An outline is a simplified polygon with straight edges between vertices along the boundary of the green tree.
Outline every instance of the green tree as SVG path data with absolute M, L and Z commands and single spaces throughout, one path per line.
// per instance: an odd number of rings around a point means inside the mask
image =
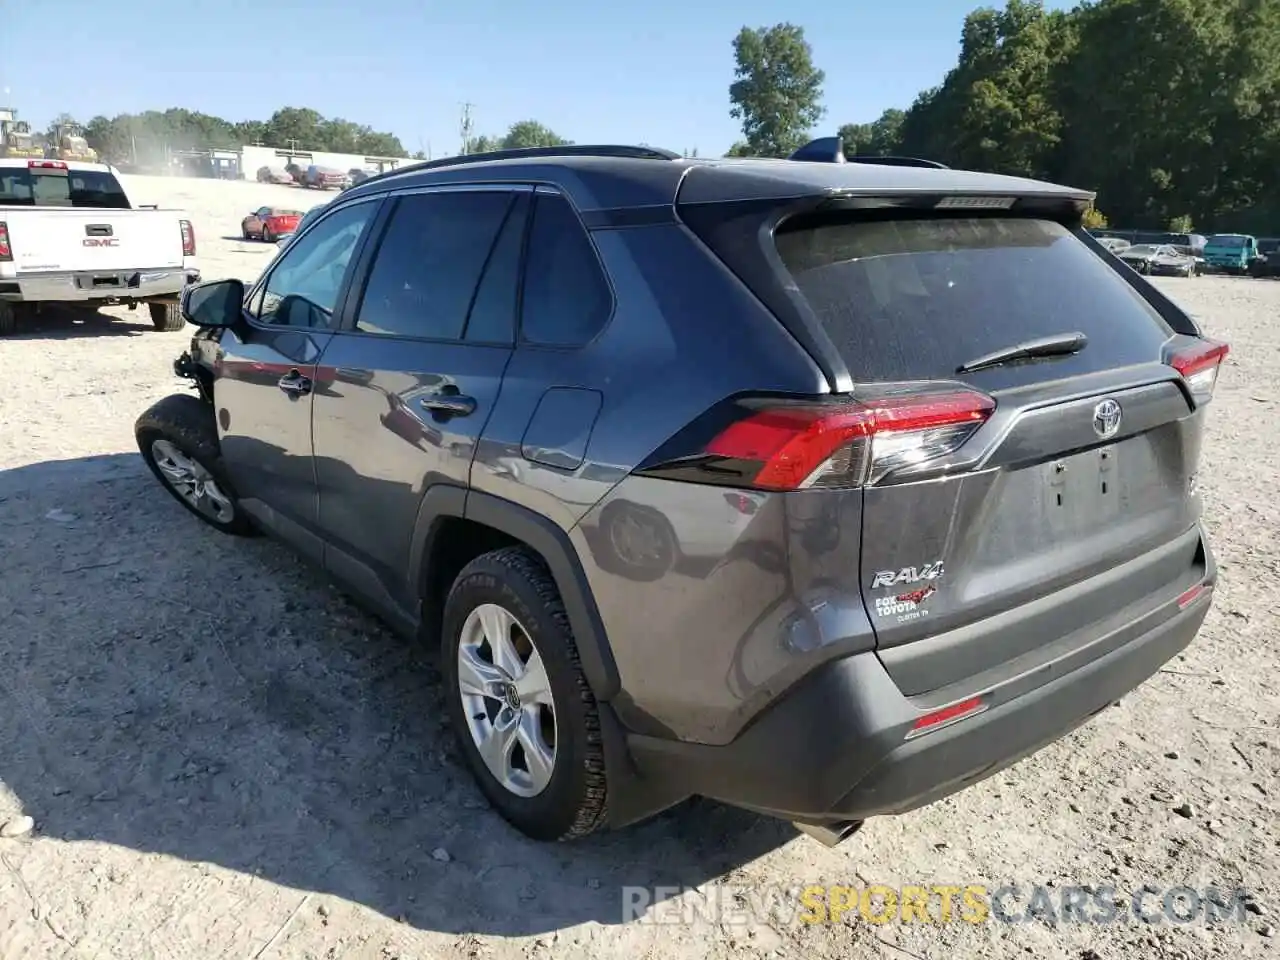
M 741 120 L 746 144 L 755 155 L 778 157 L 786 156 L 805 143 L 809 130 L 826 114 L 821 102 L 824 72 L 816 67 L 802 28 L 790 23 L 781 23 L 771 27 L 751 28 L 743 27 L 733 42 L 736 78 L 729 88 L 732 118 Z
M 542 124 L 533 120 L 524 120 L 513 124 L 501 141 L 501 149 L 513 149 L 537 147 L 552 147 L 569 145 L 571 141 L 564 139 Z
M 1187 234 L 1194 232 L 1194 228 L 1192 219 L 1189 215 L 1183 214 L 1174 217 L 1170 219 L 1167 225 L 1168 231 L 1172 233 Z
M 1099 229 L 1105 229 L 1108 225 L 1108 221 L 1106 216 L 1094 206 L 1091 204 L 1085 211 L 1082 218 L 1082 224 L 1085 228 L 1090 230 Z

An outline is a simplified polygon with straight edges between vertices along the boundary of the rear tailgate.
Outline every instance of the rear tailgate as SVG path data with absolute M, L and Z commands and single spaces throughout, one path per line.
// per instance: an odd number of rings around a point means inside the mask
M 1208 563 L 1198 533 L 1199 502 L 1192 492 L 1207 391 L 1195 397 L 1174 365 L 1198 356 L 1214 376 L 1220 356 L 1203 340 L 1176 333 L 1156 309 L 1066 226 L 1042 212 L 942 210 L 932 201 L 912 208 L 826 209 L 785 219 L 776 231 L 755 232 L 774 252 L 773 273 L 784 275 L 780 289 L 809 310 L 851 398 L 882 414 L 862 486 L 861 589 L 884 665 L 908 696 L 936 692 L 940 700 L 1015 670 L 1031 673 L 1047 661 L 1111 636 L 1144 616 L 1176 613 L 1178 594 L 1205 579 Z M 1083 334 L 1085 346 L 1071 353 L 962 371 L 969 362 L 1018 343 L 1066 334 Z M 704 238 L 747 280 L 746 261 L 727 233 L 701 229 Z M 916 425 L 891 422 L 904 409 L 936 418 Z M 768 300 L 771 291 L 757 277 L 746 281 Z M 946 422 L 948 403 L 966 419 Z
M 33 207 L 0 211 L 0 219 L 7 221 L 14 262 L 19 272 L 72 271 L 116 271 L 120 270 L 181 267 L 183 263 L 182 235 L 177 214 L 165 211 Z

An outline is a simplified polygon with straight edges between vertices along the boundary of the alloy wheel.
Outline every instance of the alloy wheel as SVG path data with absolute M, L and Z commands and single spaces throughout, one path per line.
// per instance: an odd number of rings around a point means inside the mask
M 165 482 L 180 496 L 197 511 L 219 524 L 229 524 L 235 517 L 235 508 L 230 498 L 222 491 L 213 477 L 199 462 L 186 455 L 167 439 L 156 439 L 152 445 L 152 456 Z
M 513 614 L 499 604 L 487 603 L 477 606 L 464 621 L 457 650 L 458 684 L 465 718 L 473 742 L 491 775 L 510 793 L 525 798 L 536 796 L 548 786 L 555 768 L 557 752 L 556 713 L 554 699 L 543 661 L 530 635 Z

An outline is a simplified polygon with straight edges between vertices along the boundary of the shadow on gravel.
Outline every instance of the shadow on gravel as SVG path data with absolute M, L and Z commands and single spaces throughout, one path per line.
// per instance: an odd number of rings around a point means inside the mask
M 62 340 L 80 337 L 101 336 L 137 336 L 155 332 L 145 305 L 130 313 L 128 319 L 116 318 L 89 308 L 58 305 L 43 308 L 38 312 L 25 315 L 19 320 L 17 332 L 4 338 L 6 340 Z
M 621 923 L 624 886 L 695 886 L 715 879 L 795 838 L 792 827 L 706 802 L 693 803 L 626 831 L 565 845 L 540 845 L 522 838 L 488 808 L 454 751 L 431 656 L 391 635 L 288 551 L 264 539 L 232 539 L 206 528 L 163 493 L 134 453 L 0 470 L 0 664 L 0 781 L 15 793 L 44 836 L 68 842 L 97 841 L 252 873 L 288 887 L 342 897 L 424 930 L 505 935 L 538 934 L 584 922 Z M 159 881 L 174 887 L 184 879 L 172 874 Z

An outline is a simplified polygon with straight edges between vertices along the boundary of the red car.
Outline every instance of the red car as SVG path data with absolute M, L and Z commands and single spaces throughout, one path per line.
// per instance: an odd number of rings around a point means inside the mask
M 245 240 L 260 239 L 266 242 L 274 242 L 277 238 L 294 232 L 303 214 L 299 211 L 268 207 L 262 207 L 246 216 L 242 221 L 242 235 Z

